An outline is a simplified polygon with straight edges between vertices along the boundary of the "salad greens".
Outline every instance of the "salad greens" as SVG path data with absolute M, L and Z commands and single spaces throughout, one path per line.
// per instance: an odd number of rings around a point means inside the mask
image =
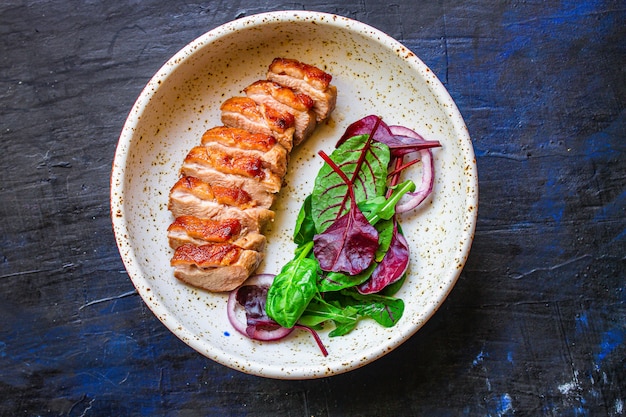
M 412 209 L 421 203 L 432 190 L 433 172 L 431 148 L 440 146 L 438 142 L 426 141 L 410 129 L 397 126 L 388 126 L 377 116 L 368 116 L 350 125 L 330 156 L 319 152 L 325 163 L 317 175 L 312 193 L 306 198 L 299 212 L 292 239 L 297 245 L 293 259 L 284 265 L 265 293 L 265 312 L 275 326 L 289 329 L 304 328 L 312 332 L 321 348 L 325 351 L 315 331 L 332 322 L 334 328 L 328 335 L 332 337 L 344 335 L 353 330 L 361 319 L 370 318 L 385 327 L 393 327 L 400 319 L 404 311 L 403 299 L 392 297 L 404 280 L 409 262 L 409 246 L 403 234 L 396 215 L 401 207 Z M 412 180 L 400 181 L 400 175 L 404 169 L 421 160 L 424 165 L 419 190 Z M 415 159 L 404 160 L 414 154 Z M 258 305 L 248 300 L 248 305 Z
M 275 278 L 267 293 L 266 311 L 269 317 L 273 318 L 277 323 L 284 327 L 290 328 L 294 326 L 310 302 L 317 292 L 317 281 L 320 271 L 318 262 L 313 258 L 308 256 L 310 250 L 306 247 L 312 247 L 314 242 L 309 242 L 300 250 L 295 258 L 286 264 Z
M 324 164 L 317 175 L 312 193 L 311 209 L 317 232 L 322 233 L 329 227 L 343 214 L 349 210 L 351 189 L 357 202 L 364 202 L 383 195 L 386 189 L 387 181 L 387 168 L 390 158 L 389 147 L 382 143 L 373 141 L 370 135 L 361 135 L 349 139 L 345 142 L 332 153 L 330 159 L 340 168 L 340 172 L 328 163 Z M 348 181 L 341 178 L 342 173 L 346 176 Z

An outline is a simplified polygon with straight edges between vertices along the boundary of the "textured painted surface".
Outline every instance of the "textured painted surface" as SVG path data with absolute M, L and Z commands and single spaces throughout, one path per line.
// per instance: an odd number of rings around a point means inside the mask
M 626 397 L 626 263 L 626 8 L 622 1 L 494 2 L 470 1 L 296 3 L 235 1 L 231 2 L 2 2 L 0 13 L 0 415 L 234 415 L 303 416 L 384 415 L 499 416 L 520 415 L 573 416 L 623 416 Z M 473 248 L 461 278 L 440 311 L 413 338 L 386 357 L 352 373 L 315 381 L 277 381 L 245 375 L 214 363 L 184 345 L 157 320 L 137 296 L 119 258 L 111 230 L 108 205 L 110 168 L 120 129 L 136 97 L 154 72 L 185 44 L 210 29 L 234 18 L 270 10 L 303 8 L 341 14 L 375 26 L 404 43 L 429 65 L 450 91 L 466 120 L 478 158 L 480 189 L 479 219 Z

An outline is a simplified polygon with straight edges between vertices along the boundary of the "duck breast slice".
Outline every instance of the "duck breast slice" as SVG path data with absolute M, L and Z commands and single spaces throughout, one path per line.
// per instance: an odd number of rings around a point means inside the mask
M 271 135 L 289 152 L 293 149 L 293 137 L 295 130 L 295 119 L 292 113 L 278 110 L 264 104 L 258 104 L 249 97 L 233 97 L 226 100 L 220 107 L 221 113 L 221 120 L 224 125 L 243 129 L 253 133 L 259 133 Z
M 216 186 L 211 187 L 206 182 L 194 177 L 183 177 L 170 189 L 168 208 L 175 217 L 186 216 L 193 216 L 217 220 L 238 219 L 244 231 L 253 232 L 261 232 L 267 224 L 274 220 L 275 213 L 267 208 L 256 206 L 250 195 L 243 190 Z
M 171 264 L 174 268 L 174 276 L 185 283 L 214 292 L 230 291 L 241 285 L 257 268 L 263 259 L 263 254 L 257 251 L 243 249 L 235 245 L 226 243 L 222 244 L 214 243 L 203 245 L 183 244 L 177 248 L 171 260 Z
M 316 116 L 312 109 L 314 102 L 312 98 L 305 94 L 297 92 L 289 87 L 285 87 L 275 82 L 267 80 L 260 80 L 250 85 L 244 89 L 245 94 L 258 103 L 275 108 L 281 111 L 291 112 L 295 118 L 294 147 L 310 136 L 316 125 Z
M 333 76 L 316 67 L 293 59 L 281 58 L 275 58 L 271 64 L 267 75 L 267 79 L 291 88 L 298 92 L 303 93 L 311 97 L 314 101 L 313 109 L 316 114 L 317 122 L 325 120 L 335 108 L 337 96 L 337 91 L 336 87 L 330 84 Z
M 266 245 L 267 240 L 265 236 L 257 232 L 253 232 L 247 231 L 243 233 L 239 222 L 234 219 L 228 219 L 219 221 L 208 219 L 204 219 L 193 216 L 182 216 L 175 219 L 168 229 L 168 239 L 171 248 L 175 249 L 184 244 L 190 243 L 198 246 L 210 243 L 231 243 L 244 249 L 260 251 L 264 250 Z
M 278 176 L 282 177 L 286 174 L 288 154 L 285 148 L 280 145 L 273 136 L 258 133 L 254 134 L 243 129 L 228 127 L 217 127 L 207 131 L 202 138 L 202 144 L 216 152 L 222 152 L 231 155 L 236 158 L 257 158 L 261 159 L 264 168 L 267 168 Z

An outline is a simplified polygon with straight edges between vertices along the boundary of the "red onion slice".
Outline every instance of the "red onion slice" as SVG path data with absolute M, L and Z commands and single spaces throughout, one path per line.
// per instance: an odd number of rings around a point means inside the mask
M 285 328 L 278 325 L 274 322 L 269 322 L 262 325 L 262 327 L 256 326 L 248 326 L 245 317 L 245 310 L 237 300 L 237 293 L 241 287 L 230 292 L 227 303 L 227 315 L 230 323 L 239 333 L 254 340 L 267 341 L 277 340 L 283 338 L 292 332 L 294 329 Z M 241 286 L 254 285 L 261 287 L 269 288 L 273 280 L 274 276 L 270 274 L 259 274 L 252 277 Z
M 245 333 L 246 336 L 254 340 L 265 341 L 273 341 L 281 339 L 285 337 L 291 333 L 293 329 L 278 326 L 274 328 L 263 329 L 252 327 L 250 332 Z
M 434 167 L 432 151 L 429 149 L 421 149 L 419 152 L 422 165 L 422 175 L 421 182 L 416 191 L 406 194 L 399 204 L 396 207 L 396 212 L 401 213 L 409 211 L 415 208 L 425 200 L 431 194 L 434 184 Z M 389 126 L 391 132 L 395 135 L 405 136 L 413 138 L 419 142 L 425 142 L 421 136 L 412 130 L 402 126 Z

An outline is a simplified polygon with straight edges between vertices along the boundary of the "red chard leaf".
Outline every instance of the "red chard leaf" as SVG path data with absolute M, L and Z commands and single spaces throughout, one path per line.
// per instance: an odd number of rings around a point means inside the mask
M 314 244 L 313 250 L 321 269 L 328 272 L 341 272 L 351 275 L 359 274 L 372 263 L 379 245 L 378 240 L 378 232 L 359 209 L 355 199 L 353 183 L 333 160 L 323 152 L 319 153 L 327 164 L 347 186 L 347 197 L 350 202 L 348 212 L 338 218 L 323 232 L 314 236 L 313 240 Z
M 381 118 L 375 115 L 369 115 L 349 125 L 344 134 L 339 140 L 336 147 L 338 147 L 351 137 L 367 134 L 368 135 L 372 134 L 372 139 L 378 142 L 385 143 L 389 142 L 393 140 L 393 135 L 387 125 L 383 122 Z
M 354 203 L 348 212 L 337 220 L 324 232 L 314 237 L 314 253 L 323 271 L 340 272 L 355 275 L 363 271 L 373 262 L 378 246 L 378 232 L 367 220 Z
M 408 243 L 403 235 L 398 230 L 396 222 L 394 225 L 394 233 L 389 248 L 381 262 L 377 265 L 373 272 L 371 278 L 356 288 L 362 294 L 368 294 L 377 293 L 389 285 L 399 280 L 407 270 L 409 262 L 409 248 Z
M 353 191 L 357 204 L 385 194 L 387 186 L 388 165 L 390 158 L 389 148 L 385 145 L 371 140 L 368 135 L 361 135 L 349 139 L 331 154 L 332 161 L 334 161 L 337 169 L 332 168 L 328 163 L 324 164 L 315 180 L 315 184 L 312 193 L 311 214 L 317 231 L 322 232 L 340 217 L 347 212 L 352 201 L 349 195 Z

